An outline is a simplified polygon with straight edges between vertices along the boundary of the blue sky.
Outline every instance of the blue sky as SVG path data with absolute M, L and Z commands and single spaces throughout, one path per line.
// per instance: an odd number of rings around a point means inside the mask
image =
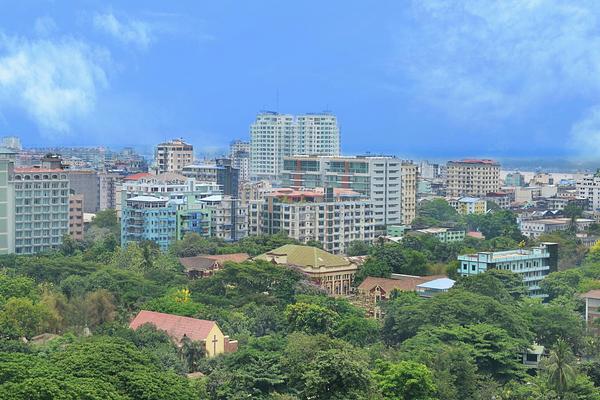
M 337 114 L 342 128 L 342 151 L 351 154 L 365 152 L 436 158 L 487 155 L 501 157 L 561 157 L 594 158 L 600 156 L 600 7 L 596 1 L 521 0 L 442 1 L 438 0 L 400 1 L 121 1 L 0 1 L 0 135 L 20 135 L 26 146 L 55 145 L 124 145 L 149 146 L 162 140 L 182 135 L 202 151 L 220 150 L 234 138 L 245 138 L 256 112 L 264 108 L 293 113 L 329 110 Z

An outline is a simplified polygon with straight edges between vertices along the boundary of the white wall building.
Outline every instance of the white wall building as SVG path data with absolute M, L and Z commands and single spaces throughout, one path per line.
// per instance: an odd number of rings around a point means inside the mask
M 338 254 L 346 252 L 349 244 L 354 241 L 361 241 L 372 243 L 374 239 L 374 224 L 372 214 L 372 204 L 363 196 L 351 190 L 329 188 L 325 193 L 321 187 L 314 190 L 297 190 L 285 188 L 271 192 L 265 199 L 250 202 L 249 221 L 250 234 L 272 234 L 283 232 L 290 237 L 304 243 L 313 240 L 321 242 L 324 250 Z
M 230 150 L 229 157 L 232 161 L 232 167 L 239 169 L 239 182 L 246 182 L 250 180 L 250 151 L 251 147 L 250 142 L 243 141 L 239 140 L 234 140 L 230 145 Z
M 185 142 L 181 139 L 175 139 L 168 142 L 162 143 L 156 147 L 155 156 L 155 168 L 157 173 L 168 172 L 177 172 L 182 170 L 184 166 L 188 165 L 193 163 L 193 146 Z
M 447 163 L 447 196 L 475 196 L 479 197 L 484 196 L 491 192 L 497 192 L 500 188 L 500 166 L 497 162 L 487 159 L 466 159 L 458 161 L 451 161 Z
M 587 198 L 589 203 L 589 208 L 592 210 L 600 210 L 600 176 L 594 175 L 586 175 L 577 180 L 576 184 L 576 188 L 579 196 Z
M 252 179 L 269 179 L 274 180 L 279 179 L 284 157 L 299 154 L 307 154 L 337 156 L 340 151 L 340 131 L 337 123 L 337 119 L 334 115 L 327 113 L 299 115 L 295 117 L 288 114 L 281 114 L 274 112 L 261 112 L 257 117 L 250 129 L 251 144 L 250 153 L 250 174 Z
M 541 291 L 540 283 L 548 274 L 557 270 L 558 254 L 558 245 L 555 243 L 544 243 L 539 246 L 528 249 L 521 249 L 492 252 L 480 252 L 472 254 L 460 255 L 457 258 L 460 264 L 457 272 L 462 276 L 467 276 L 476 275 L 484 272 L 489 269 L 508 270 L 521 276 L 529 292 L 529 295 L 533 297 L 545 297 L 546 295 Z
M 410 224 L 416 216 L 416 196 L 417 166 L 411 162 L 388 156 L 351 156 L 347 157 L 311 156 L 294 156 L 285 158 L 281 176 L 282 186 L 298 189 L 304 188 L 309 189 L 321 187 L 344 188 L 353 190 L 367 196 L 373 205 L 373 214 L 374 222 L 378 226 Z
M 570 218 L 553 218 L 549 219 L 527 220 L 520 221 L 520 229 L 523 235 L 532 238 L 537 238 L 542 235 L 558 231 L 562 231 L 566 230 L 571 226 L 572 222 Z M 587 229 L 595 221 L 592 219 L 577 218 L 576 223 L 576 230 L 581 231 Z

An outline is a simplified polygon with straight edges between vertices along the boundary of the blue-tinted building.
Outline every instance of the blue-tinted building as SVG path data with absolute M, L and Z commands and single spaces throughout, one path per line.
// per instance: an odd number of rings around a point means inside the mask
M 543 243 L 542 245 L 528 249 L 522 249 L 493 252 L 480 252 L 475 254 L 459 255 L 458 259 L 460 263 L 458 273 L 463 276 L 468 276 L 480 274 L 492 268 L 511 271 L 521 276 L 532 297 L 545 297 L 545 294 L 541 292 L 540 283 L 549 273 L 557 270 L 558 258 L 558 245 L 555 243 Z
M 121 226 L 121 242 L 123 246 L 130 242 L 138 242 L 147 240 L 155 242 L 162 250 L 166 250 L 169 246 L 177 237 L 177 205 L 167 197 L 149 196 L 136 196 L 126 200 L 125 205 L 122 211 Z

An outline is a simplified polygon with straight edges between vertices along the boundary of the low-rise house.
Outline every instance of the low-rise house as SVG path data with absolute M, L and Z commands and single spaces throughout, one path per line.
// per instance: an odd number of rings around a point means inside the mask
M 533 238 L 537 238 L 542 235 L 558 231 L 563 231 L 568 229 L 573 226 L 573 221 L 569 218 L 553 218 L 549 219 L 525 220 L 520 221 L 520 229 L 523 235 Z M 577 218 L 575 222 L 575 228 L 578 232 L 588 228 L 595 221 L 591 219 Z
M 212 255 L 201 255 L 190 257 L 185 257 L 179 258 L 179 262 L 184 266 L 186 273 L 190 279 L 203 278 L 211 275 L 216 271 L 223 268 L 224 262 L 231 262 L 240 263 L 249 259 L 251 257 L 246 253 L 232 253 L 234 254 Z
M 481 232 L 477 231 L 468 231 L 466 234 L 467 237 L 475 238 L 476 239 L 485 240 L 485 236 Z
M 600 327 L 594 326 L 594 322 L 600 318 L 600 289 L 595 289 L 581 295 L 585 302 L 585 315 L 584 317 L 588 327 L 596 331 L 600 331 Z
M 462 215 L 473 214 L 485 214 L 487 211 L 487 203 L 485 199 L 476 197 L 460 197 L 458 198 L 448 198 L 447 201 L 449 205 L 456 209 L 457 212 Z
M 600 238 L 599 236 L 590 234 L 588 233 L 582 232 L 576 234 L 577 240 L 581 241 L 581 244 L 587 248 L 589 248 L 593 246 Z
M 422 234 L 434 236 L 442 243 L 449 243 L 461 241 L 465 239 L 466 232 L 463 230 L 454 229 L 442 227 L 430 227 L 432 228 L 420 229 L 410 232 L 417 235 Z
M 443 277 L 422 283 L 417 285 L 415 290 L 420 296 L 425 297 L 431 297 L 441 293 L 445 293 L 455 285 L 455 281 L 447 277 Z
M 503 209 L 509 209 L 511 204 L 515 199 L 514 195 L 514 191 L 499 191 L 495 192 L 490 192 L 483 198 L 487 201 L 494 203 Z
M 528 368 L 535 369 L 539 368 L 540 362 L 544 354 L 545 348 L 544 346 L 535 344 L 529 348 L 523 353 L 522 360 L 523 364 Z
M 388 225 L 386 228 L 386 236 L 395 237 L 402 237 L 407 229 L 408 229 L 408 227 L 404 225 Z
M 392 274 L 391 278 L 372 277 L 368 277 L 357 287 L 357 298 L 361 306 L 367 310 L 368 315 L 378 318 L 382 318 L 384 314 L 380 306 L 380 302 L 389 300 L 394 291 L 400 291 L 417 292 L 418 286 L 445 277 L 439 276 L 418 276 L 398 274 Z
M 136 330 L 143 325 L 148 324 L 155 326 L 157 330 L 163 331 L 174 341 L 176 345 L 181 346 L 183 338 L 187 338 L 195 342 L 199 341 L 203 344 L 207 357 L 213 357 L 219 354 L 234 352 L 237 350 L 238 342 L 234 340 L 230 340 L 229 336 L 224 335 L 215 321 L 204 320 L 151 311 L 143 310 L 131 321 L 129 328 Z
M 288 266 L 299 270 L 309 277 L 309 279 L 322 288 L 329 294 L 335 296 L 345 296 L 351 293 L 355 274 L 358 268 L 356 264 L 352 263 L 343 257 L 329 253 L 321 249 L 311 246 L 293 245 L 289 244 L 280 247 L 258 256 L 254 259 L 267 261 L 275 264 Z

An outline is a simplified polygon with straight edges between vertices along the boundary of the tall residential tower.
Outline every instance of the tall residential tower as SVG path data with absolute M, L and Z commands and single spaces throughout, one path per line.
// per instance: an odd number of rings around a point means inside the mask
M 337 122 L 337 118 L 331 113 L 308 114 L 296 116 L 274 112 L 261 112 L 257 117 L 250 130 L 251 141 L 250 158 L 250 174 L 253 179 L 266 179 L 277 180 L 280 174 L 284 157 L 301 154 L 338 156 L 340 151 L 340 132 Z
M 497 162 L 487 159 L 467 159 L 459 161 L 450 161 L 447 165 L 447 196 L 470 196 L 483 197 L 492 192 L 497 192 L 500 188 L 500 166 Z
M 168 142 L 162 143 L 156 147 L 155 156 L 155 166 L 157 173 L 170 172 L 178 172 L 182 170 L 184 166 L 188 165 L 193 163 L 194 156 L 193 155 L 193 146 L 183 141 L 183 139 L 175 139 Z

